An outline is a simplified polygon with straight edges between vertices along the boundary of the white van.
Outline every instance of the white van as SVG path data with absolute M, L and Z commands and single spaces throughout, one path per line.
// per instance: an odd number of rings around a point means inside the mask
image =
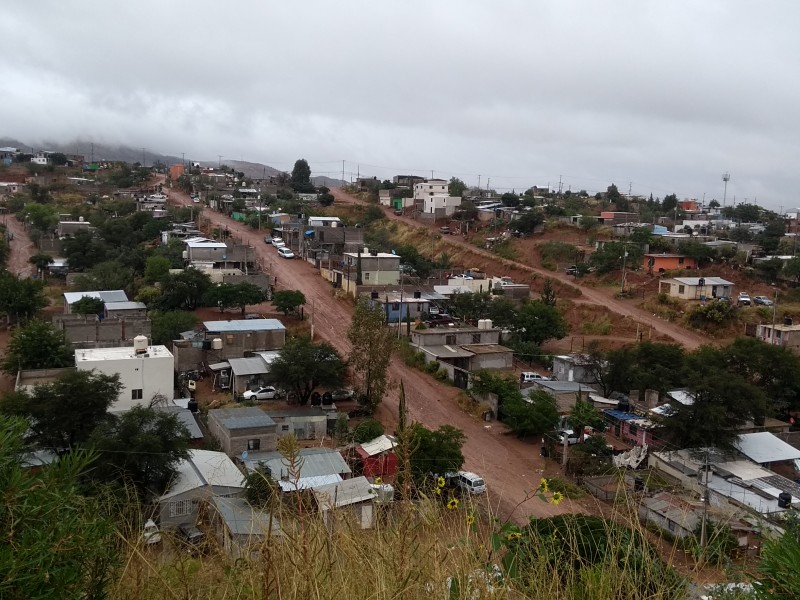
M 523 384 L 529 383 L 533 383 L 537 381 L 548 381 L 551 379 L 548 377 L 540 374 L 536 372 L 531 371 L 527 371 L 520 374 L 520 383 Z
M 486 488 L 484 480 L 475 473 L 464 471 L 458 471 L 453 481 L 459 487 L 471 494 L 481 494 L 485 492 Z

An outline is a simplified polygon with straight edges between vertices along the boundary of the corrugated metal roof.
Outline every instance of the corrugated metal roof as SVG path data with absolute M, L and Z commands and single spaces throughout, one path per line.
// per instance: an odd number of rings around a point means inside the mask
M 221 452 L 201 450 L 189 450 L 189 457 L 178 464 L 176 475 L 171 484 L 168 492 L 160 497 L 162 501 L 195 489 L 205 487 L 244 488 L 244 476 L 228 456 Z
M 708 276 L 710 277 L 704 277 L 706 286 L 723 285 L 733 285 L 733 283 L 718 277 Z M 698 286 L 701 278 L 697 277 L 677 277 L 673 280 L 682 284 L 690 286 Z
M 252 319 L 246 320 L 213 321 L 206 321 L 202 324 L 209 333 L 253 332 L 258 331 L 285 330 L 285 326 L 277 319 Z
M 576 392 L 580 391 L 589 393 L 598 391 L 593 386 L 572 381 L 542 380 L 537 380 L 533 383 L 543 388 L 557 392 Z
M 735 444 L 736 448 L 746 456 L 755 462 L 761 464 L 795 459 L 800 458 L 800 451 L 782 440 L 773 434 L 768 432 L 756 432 L 752 433 L 739 435 Z
M 123 310 L 146 309 L 146 305 L 142 302 L 128 301 L 122 301 L 120 302 L 106 302 L 105 307 L 106 311 Z
M 424 346 L 419 349 L 437 358 L 468 358 L 474 356 L 474 353 L 463 349 L 457 346 L 443 345 L 435 345 L 431 346 Z
M 375 492 L 367 479 L 363 475 L 352 479 L 314 487 L 313 493 L 321 509 L 326 510 L 354 504 L 367 501 L 372 501 L 375 497 Z
M 101 300 L 105 303 L 122 302 L 127 302 L 128 298 L 123 290 L 106 290 L 104 291 L 63 292 L 64 298 L 69 305 L 73 304 L 84 297 L 88 297 Z
M 279 486 L 283 492 L 290 492 L 300 490 L 311 489 L 322 486 L 336 483 L 342 481 L 341 477 L 337 474 L 324 475 L 300 478 L 295 481 L 283 480 L 278 481 Z
M 244 428 L 273 427 L 276 425 L 273 419 L 263 411 L 256 407 L 243 407 L 239 408 L 219 409 L 209 410 L 209 418 L 213 418 L 219 422 L 225 427 L 230 430 Z
M 268 366 L 261 357 L 250 357 L 248 358 L 234 358 L 228 359 L 228 362 L 232 371 L 235 376 L 245 376 L 261 374 L 265 374 L 269 372 L 269 368 Z
M 307 448 L 300 450 L 301 463 L 298 475 L 302 478 L 312 477 L 335 474 L 351 474 L 351 470 L 340 454 L 334 450 L 323 448 Z M 277 481 L 288 474 L 290 465 L 286 458 L 278 452 L 251 453 L 247 462 L 248 469 L 254 469 L 260 464 L 269 468 L 273 476 Z
M 367 456 L 373 456 L 392 450 L 396 445 L 396 439 L 392 436 L 382 435 L 374 439 L 360 445 L 361 448 Z
M 175 405 L 156 405 L 154 409 L 162 412 L 175 414 L 180 422 L 184 425 L 189 433 L 190 439 L 203 439 L 204 436 L 193 414 L 188 409 Z
M 213 497 L 212 501 L 218 513 L 225 523 L 231 534 L 236 535 L 268 535 L 271 531 L 272 535 L 283 535 L 278 519 L 265 511 L 257 510 L 250 506 L 244 498 Z

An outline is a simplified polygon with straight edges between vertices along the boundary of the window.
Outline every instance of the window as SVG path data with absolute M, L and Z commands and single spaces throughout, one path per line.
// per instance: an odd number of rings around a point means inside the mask
M 363 274 L 363 278 L 365 281 L 370 279 L 370 273 L 368 272 L 364 273 Z
M 678 264 L 680 265 L 684 264 L 685 260 L 684 257 L 679 257 L 678 260 Z
M 143 390 L 141 389 L 132 389 L 132 400 L 141 400 L 143 397 Z
M 396 302 L 394 303 L 392 303 L 392 310 L 398 311 L 399 309 L 400 311 L 400 304 Z
M 249 451 L 255 451 L 260 450 L 260 439 L 256 438 L 257 439 L 252 439 L 248 440 L 247 445 L 248 452 Z
M 290 425 L 283 424 L 285 425 L 281 425 L 281 431 L 284 432 L 288 432 L 290 427 L 288 426 Z
M 191 513 L 192 505 L 192 500 L 180 500 L 178 501 L 174 501 L 169 503 L 169 516 L 172 517 L 184 516 Z
M 445 345 L 455 345 L 456 343 L 456 336 L 454 335 L 446 335 Z
M 679 294 L 683 294 L 685 291 L 685 286 L 683 285 L 679 285 L 678 288 L 678 292 Z
M 475 334 L 472 334 L 472 342 L 473 344 L 477 344 L 481 343 L 481 334 L 477 333 L 473 333 Z
M 629 427 L 629 435 L 632 437 L 636 437 L 636 436 L 638 432 L 638 426 L 634 424 L 630 424 Z

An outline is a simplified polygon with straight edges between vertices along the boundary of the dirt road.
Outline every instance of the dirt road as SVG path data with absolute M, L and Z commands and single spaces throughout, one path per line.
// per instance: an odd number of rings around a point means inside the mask
M 475 471 L 484 477 L 490 492 L 485 498 L 495 512 L 503 518 L 511 517 L 521 522 L 531 515 L 544 516 L 584 510 L 579 504 L 566 501 L 557 506 L 534 499 L 522 504 L 528 492 L 537 486 L 544 467 L 551 473 L 557 472 L 558 466 L 539 457 L 539 445 L 522 441 L 506 434 L 506 427 L 498 423 L 487 424 L 463 412 L 457 405 L 458 390 L 438 382 L 430 376 L 408 367 L 400 361 L 394 361 L 390 368 L 392 386 L 379 410 L 377 417 L 388 426 L 395 422 L 399 396 L 399 383 L 403 381 L 410 419 L 431 428 L 447 424 L 463 430 L 468 438 L 463 450 L 466 459 L 465 468 Z M 263 234 L 207 208 L 202 215 L 215 225 L 226 227 L 235 236 L 255 247 L 259 261 L 277 277 L 277 287 L 285 289 L 296 289 L 303 292 L 307 299 L 306 314 L 313 317 L 315 339 L 327 340 L 345 355 L 349 349 L 346 333 L 352 318 L 352 303 L 334 297 L 332 288 L 308 262 L 279 258 L 275 249 L 263 242 Z M 170 201 L 183 205 L 192 204 L 188 196 L 170 189 Z
M 14 216 L 10 215 L 5 217 L 4 223 L 9 231 L 14 237 L 10 242 L 10 255 L 5 269 L 10 272 L 24 277 L 28 277 L 33 273 L 34 267 L 30 264 L 29 260 L 36 252 L 36 248 L 22 225 Z
M 564 274 L 536 268 L 521 262 L 501 258 L 487 250 L 478 248 L 457 236 L 441 236 L 445 243 L 468 251 L 506 265 L 512 265 L 521 270 L 557 280 L 580 290 L 582 295 L 578 301 L 607 307 L 611 311 L 622 316 L 631 318 L 641 323 L 645 330 L 651 328 L 669 337 L 689 350 L 710 342 L 708 338 L 666 321 L 656 318 L 652 314 L 614 297 L 614 290 L 588 287 L 575 282 L 575 278 Z M 429 226 L 412 218 L 397 216 L 391 211 L 384 209 L 388 218 L 396 220 L 413 227 L 428 229 Z M 338 189 L 332 189 L 331 193 L 335 196 L 337 202 L 363 204 L 367 203 Z

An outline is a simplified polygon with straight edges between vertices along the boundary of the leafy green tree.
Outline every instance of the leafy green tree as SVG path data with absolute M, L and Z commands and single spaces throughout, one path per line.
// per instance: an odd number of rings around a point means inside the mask
M 603 382 L 604 392 L 607 396 L 613 391 L 628 393 L 633 389 L 641 390 L 654 389 L 663 394 L 669 390 L 684 386 L 686 376 L 686 354 L 682 347 L 676 345 L 644 341 L 637 344 L 610 351 L 606 354 L 607 364 L 603 366 Z M 600 355 L 596 358 L 602 361 L 604 357 Z
M 3 358 L 2 367 L 7 373 L 16 374 L 19 369 L 41 369 L 66 367 L 74 365 L 74 352 L 62 332 L 54 327 L 51 323 L 39 320 L 33 320 L 14 330 Z
M 254 284 L 246 282 L 236 284 L 222 283 L 210 286 L 205 296 L 204 301 L 208 306 L 218 306 L 221 311 L 227 308 L 235 307 L 240 309 L 241 314 L 244 315 L 247 306 L 261 303 L 266 300 L 266 291 Z
M 313 185 L 311 185 L 311 170 L 308 162 L 304 159 L 298 159 L 295 163 L 291 175 L 291 183 L 294 190 L 301 192 L 306 190 L 310 187 L 313 192 Z
M 596 430 L 604 431 L 604 420 L 599 410 L 593 406 L 590 402 L 583 400 L 578 396 L 575 404 L 570 413 L 569 420 L 574 432 L 578 434 L 580 441 L 583 441 L 585 429 L 587 427 L 591 427 Z
M 117 260 L 113 261 L 104 261 L 93 266 L 89 272 L 76 276 L 71 288 L 75 291 L 112 290 L 120 289 L 128 291 L 132 291 L 134 280 L 134 274 L 133 270 L 125 266 Z
M 71 237 L 67 238 L 62 241 L 62 253 L 67 260 L 71 270 L 79 272 L 85 271 L 91 268 L 95 265 L 106 260 L 108 253 L 108 249 L 105 243 L 100 239 L 95 237 L 94 234 L 88 231 L 79 231 Z
M 489 291 L 482 292 L 457 292 L 451 295 L 449 306 L 450 314 L 457 318 L 469 323 L 476 323 L 479 319 L 483 319 L 488 315 L 492 301 L 492 297 Z
M 420 480 L 431 474 L 443 475 L 448 472 L 457 471 L 464 463 L 462 448 L 467 438 L 462 430 L 449 425 L 444 425 L 435 430 L 430 430 L 418 423 L 414 423 L 409 428 L 410 463 L 412 475 L 415 479 Z
M 180 333 L 194 329 L 198 320 L 194 313 L 186 311 L 151 311 L 148 315 L 151 321 L 151 330 L 153 343 L 159 345 L 171 345 L 173 340 L 179 339 Z
M 540 300 L 528 300 L 523 302 L 518 310 L 516 323 L 513 329 L 513 337 L 520 341 L 532 343 L 539 346 L 549 339 L 561 339 L 567 335 L 569 328 L 567 323 L 562 314 L 554 307 Z
M 36 204 L 29 204 L 24 207 L 23 213 L 26 218 L 31 224 L 35 228 L 42 232 L 51 232 L 56 226 L 58 222 L 58 215 L 56 209 L 52 205 Z
M 272 363 L 271 372 L 275 374 L 275 384 L 283 389 L 294 392 L 300 404 L 305 405 L 316 388 L 321 386 L 333 388 L 339 386 L 344 378 L 345 366 L 337 351 L 328 343 L 313 343 L 308 337 L 290 338 L 280 351 L 278 356 Z
M 761 273 L 763 277 L 769 281 L 773 282 L 777 280 L 778 276 L 784 268 L 784 262 L 779 258 L 774 258 L 766 261 L 761 261 L 756 265 L 756 269 Z
M 677 197 L 675 193 L 666 195 L 662 201 L 661 205 L 664 212 L 674 211 L 677 206 L 678 202 Z
M 589 231 L 599 226 L 598 218 L 594 215 L 582 215 L 579 220 L 579 226 L 585 231 Z
M 503 420 L 510 429 L 520 437 L 537 436 L 553 430 L 557 425 L 559 418 L 559 413 L 554 397 L 543 391 L 536 391 L 531 393 L 527 399 L 523 399 L 519 393 L 517 397 L 512 397 L 503 403 Z
M 348 362 L 355 378 L 359 401 L 369 412 L 374 412 L 382 400 L 386 390 L 388 369 L 396 343 L 395 333 L 386 326 L 386 316 L 380 305 L 371 305 L 369 298 L 361 297 L 357 304 L 347 336 L 351 344 L 351 349 Z
M 800 257 L 793 257 L 787 261 L 783 266 L 783 274 L 787 277 L 791 278 L 796 282 L 800 282 Z
M 456 177 L 452 177 L 449 182 L 448 187 L 448 195 L 456 197 L 462 197 L 464 192 L 467 188 L 467 185 L 463 181 Z
M 319 194 L 317 200 L 322 207 L 329 207 L 334 203 L 335 199 L 334 195 L 329 192 Z
M 557 298 L 552 279 L 547 277 L 544 282 L 542 291 L 540 295 L 540 301 L 546 305 L 552 307 L 556 307 Z
M 381 423 L 373 419 L 369 419 L 359 424 L 353 431 L 352 436 L 353 442 L 358 443 L 362 443 L 370 441 L 384 434 L 384 429 Z
M 501 197 L 501 201 L 504 206 L 515 207 L 519 206 L 520 202 L 520 198 L 517 194 L 510 192 L 506 192 Z
M 174 238 L 169 240 L 166 244 L 159 245 L 154 251 L 154 256 L 161 256 L 167 258 L 170 262 L 170 269 L 179 269 L 184 267 L 184 263 L 183 254 L 184 244 L 181 239 Z
M 716 253 L 715 249 L 705 245 L 705 244 L 697 240 L 689 240 L 678 243 L 678 252 L 697 261 L 698 265 L 702 267 L 712 262 L 715 257 Z
M 710 325 L 720 325 L 724 323 L 732 321 L 736 316 L 736 307 L 732 305 L 730 301 L 717 300 L 713 300 L 692 308 L 688 316 L 688 321 L 692 326 L 700 328 Z
M 197 269 L 189 267 L 180 273 L 166 277 L 162 283 L 162 293 L 155 303 L 155 308 L 166 311 L 173 310 L 193 310 L 201 305 L 206 292 L 211 286 L 211 281 L 208 275 Z
M 526 212 L 519 218 L 511 222 L 511 226 L 516 230 L 524 234 L 533 233 L 537 227 L 544 223 L 544 216 L 537 210 L 531 210 Z
M 53 264 L 54 260 L 52 256 L 42 253 L 37 253 L 29 258 L 28 262 L 36 267 L 37 271 L 44 273 L 51 264 Z
M 0 398 L 0 412 L 10 415 L 26 417 L 30 425 L 29 433 L 31 441 L 43 447 L 59 450 L 72 449 L 85 445 L 96 427 L 109 418 L 108 409 L 117 399 L 122 388 L 118 375 L 108 375 L 86 371 L 75 370 L 66 373 L 54 382 L 35 386 L 32 392 L 11 392 Z
M 144 273 L 145 281 L 152 284 L 159 282 L 167 276 L 172 266 L 170 258 L 158 255 L 153 255 L 147 259 Z
M 25 320 L 33 318 L 40 310 L 47 306 L 48 302 L 44 294 L 44 285 L 42 281 L 29 278 L 22 278 L 5 271 L 0 271 L 0 313 L 4 314 L 11 321 Z
M 105 304 L 101 299 L 88 296 L 84 296 L 71 305 L 71 312 L 76 314 L 85 315 L 97 315 L 103 313 Z
M 253 471 L 249 472 L 245 477 L 245 498 L 250 505 L 257 508 L 263 508 L 271 505 L 273 501 L 277 498 L 277 493 L 278 487 L 277 482 L 263 469 L 258 467 Z
M 286 317 L 291 313 L 295 313 L 299 307 L 306 304 L 306 299 L 303 293 L 297 290 L 281 290 L 273 293 L 272 299 L 272 303 L 276 309 L 283 312 Z
M 28 426 L 24 419 L 11 419 L 0 416 L 0 492 L 3 498 L 3 506 L 0 510 L 0 528 L 3 532 L 3 542 L 0 546 L 0 597 L 14 599 L 59 600 L 63 598 L 106 598 L 120 557 L 117 534 L 111 521 L 101 515 L 96 500 L 80 495 L 77 482 L 90 467 L 95 456 L 92 452 L 73 453 L 37 472 L 23 467 L 23 455 L 31 450 L 24 442 L 24 434 Z
M 497 296 L 489 303 L 485 318 L 491 319 L 494 327 L 502 328 L 503 329 L 512 327 L 517 317 L 517 307 L 514 302 L 503 296 Z
M 95 429 L 89 442 L 99 454 L 90 476 L 97 481 L 124 483 L 131 482 L 142 499 L 149 494 L 162 494 L 175 474 L 178 463 L 188 457 L 189 433 L 175 414 L 141 406 L 137 406 L 119 415 L 112 415 Z
M 757 600 L 792 600 L 797 597 L 797 592 L 800 587 L 800 571 L 797 567 L 800 562 L 800 520 L 796 511 L 788 511 L 782 525 L 784 532 L 780 537 L 772 537 L 765 539 L 757 568 L 758 572 L 754 585 Z
M 628 269 L 632 270 L 637 268 L 641 264 L 642 254 L 641 248 L 635 244 L 625 244 L 621 242 L 607 242 L 599 249 L 592 254 L 590 258 L 590 263 L 596 268 L 598 273 L 603 274 L 622 268 L 623 262 Z

